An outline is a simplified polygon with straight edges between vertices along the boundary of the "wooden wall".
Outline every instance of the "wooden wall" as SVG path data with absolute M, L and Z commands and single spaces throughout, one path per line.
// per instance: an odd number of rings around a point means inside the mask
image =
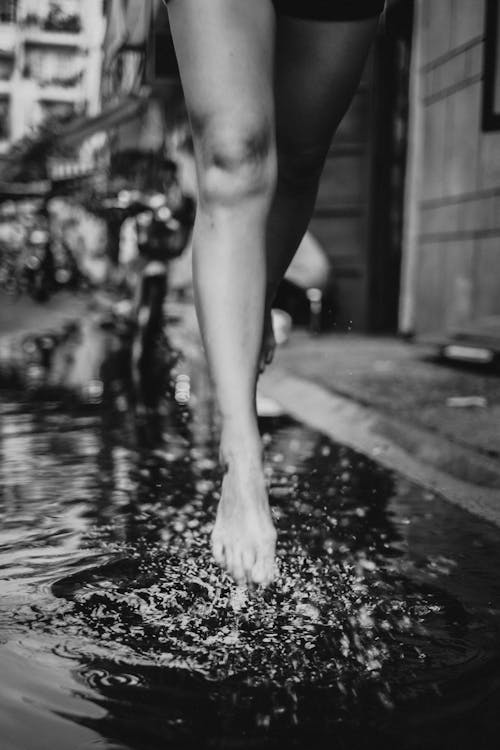
M 335 323 L 337 330 L 365 329 L 367 325 L 367 230 L 369 203 L 369 191 L 371 110 L 370 106 L 371 84 L 371 59 L 352 103 L 338 130 L 330 149 L 320 184 L 316 208 L 311 224 L 311 230 L 325 249 L 332 263 L 335 286 Z
M 332 143 L 322 176 L 316 208 L 310 227 L 328 253 L 332 265 L 334 282 L 334 323 L 337 331 L 360 330 L 374 332 L 393 332 L 397 329 L 403 204 L 403 189 L 406 161 L 409 61 L 411 56 L 413 0 L 390 0 L 387 11 L 375 37 L 359 87 Z
M 409 186 L 407 201 L 417 201 L 415 247 L 405 247 L 405 253 L 413 252 L 415 257 L 405 293 L 413 296 L 412 317 L 414 330 L 418 333 L 439 331 L 473 321 L 477 317 L 500 313 L 500 132 L 482 132 L 481 123 L 485 0 L 419 0 L 416 16 L 415 41 L 419 48 L 419 67 L 413 74 L 420 77 L 418 101 L 413 104 L 421 110 L 412 114 L 418 122 L 420 145 L 415 153 L 420 161 L 417 188 Z

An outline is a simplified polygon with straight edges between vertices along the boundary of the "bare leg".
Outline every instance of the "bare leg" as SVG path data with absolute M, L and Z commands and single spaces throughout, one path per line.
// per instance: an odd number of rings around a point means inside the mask
M 310 21 L 306 22 L 280 16 L 277 26 L 275 62 L 275 99 L 278 157 L 278 182 L 268 224 L 267 257 L 267 316 L 261 360 L 261 364 L 270 362 L 274 348 L 269 313 L 278 286 L 309 224 L 317 194 L 319 179 L 332 138 L 355 92 L 377 24 L 377 19 L 339 23 Z
M 266 280 L 265 236 L 267 219 L 275 186 L 276 167 L 272 81 L 275 27 L 271 3 L 263 0 L 172 0 L 169 6 L 170 20 L 193 134 L 199 187 L 199 203 L 193 238 L 194 274 L 197 312 L 222 419 L 221 458 L 226 469 L 212 540 L 214 556 L 239 581 L 269 582 L 273 576 L 276 533 L 271 519 L 262 466 L 262 452 L 255 411 L 255 389 L 263 326 Z

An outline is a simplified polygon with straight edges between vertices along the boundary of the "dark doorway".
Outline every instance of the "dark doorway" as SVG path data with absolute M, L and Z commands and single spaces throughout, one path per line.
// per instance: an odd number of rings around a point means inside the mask
M 404 197 L 409 111 L 409 81 L 413 19 L 413 0 L 393 0 L 388 5 L 380 32 L 375 43 L 373 74 L 373 124 L 371 192 L 368 243 L 368 310 L 367 329 L 373 332 L 393 332 L 397 331 L 401 263 Z
M 409 77 L 413 16 L 413 0 L 393 0 L 388 3 L 358 89 L 332 143 L 321 180 L 311 231 L 323 246 L 331 261 L 334 292 L 332 302 L 334 328 L 338 331 L 391 332 L 397 330 L 405 169 L 407 145 Z

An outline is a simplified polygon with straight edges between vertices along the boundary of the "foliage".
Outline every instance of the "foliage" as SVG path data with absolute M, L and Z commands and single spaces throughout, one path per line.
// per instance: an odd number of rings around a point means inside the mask
M 70 115 L 68 118 L 54 117 L 49 117 L 33 130 L 13 145 L 5 160 L 5 164 L 3 172 L 3 179 L 7 181 L 16 181 L 23 182 L 47 179 L 47 162 L 50 157 L 70 155 L 61 145 L 59 137 L 60 126 L 74 115 Z
M 28 13 L 24 18 L 22 22 L 24 26 L 37 26 L 44 30 L 56 32 L 79 33 L 82 29 L 81 20 L 79 14 L 66 14 L 60 4 L 53 2 L 46 17 L 42 17 L 35 13 Z

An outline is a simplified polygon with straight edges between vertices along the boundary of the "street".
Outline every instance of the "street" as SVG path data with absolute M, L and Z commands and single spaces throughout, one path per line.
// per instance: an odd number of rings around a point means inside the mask
M 498 750 L 500 724 L 500 0 L 325 0 L 193 1 L 145 0 L 0 0 L 0 750 Z
M 187 318 L 172 315 L 162 350 L 162 362 L 149 404 L 141 403 L 128 368 L 127 334 L 120 322 L 95 305 L 76 322 L 30 336 L 25 331 L 2 339 L 0 410 L 0 486 L 2 495 L 0 651 L 2 748 L 30 750 L 103 747 L 157 750 L 166 747 L 233 747 L 450 748 L 495 747 L 498 734 L 500 593 L 500 529 L 483 513 L 472 513 L 396 467 L 388 468 L 383 453 L 354 449 L 320 431 L 280 409 L 272 368 L 263 380 L 260 419 L 273 512 L 279 532 L 277 580 L 266 591 L 239 589 L 212 561 L 208 544 L 221 476 L 216 462 L 217 426 L 201 352 Z M 292 355 L 301 335 L 279 354 L 275 374 Z M 307 397 L 307 388 L 294 380 L 296 404 Z M 284 381 L 281 402 L 292 392 Z

